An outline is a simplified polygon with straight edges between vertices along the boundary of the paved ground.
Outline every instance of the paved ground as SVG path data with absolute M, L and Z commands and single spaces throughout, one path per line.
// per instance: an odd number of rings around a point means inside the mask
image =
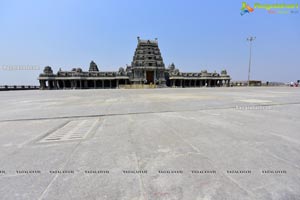
M 0 92 L 0 199 L 106 199 L 111 200 L 124 199 L 128 200 L 191 199 L 244 199 L 300 199 L 300 89 L 287 87 L 269 88 L 217 88 L 171 89 L 120 90 L 21 91 Z

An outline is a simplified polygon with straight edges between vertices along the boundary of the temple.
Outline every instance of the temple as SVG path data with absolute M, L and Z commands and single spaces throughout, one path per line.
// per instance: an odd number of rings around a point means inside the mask
M 166 68 L 158 45 L 158 40 L 143 40 L 138 37 L 138 43 L 132 61 L 131 66 L 126 66 L 126 70 L 121 66 L 118 71 L 100 71 L 97 65 L 94 61 L 91 61 L 90 66 L 88 71 L 84 71 L 80 68 L 74 68 L 70 71 L 63 71 L 61 69 L 55 74 L 50 66 L 46 66 L 43 72 L 38 79 L 40 83 L 40 89 L 87 89 L 92 88 L 96 89 L 115 88 L 120 88 L 134 86 L 143 86 L 168 87 L 214 87 L 229 86 L 230 80 L 230 76 L 228 75 L 226 70 L 222 70 L 220 74 L 215 72 L 210 73 L 205 70 L 197 72 L 180 72 L 173 63 Z

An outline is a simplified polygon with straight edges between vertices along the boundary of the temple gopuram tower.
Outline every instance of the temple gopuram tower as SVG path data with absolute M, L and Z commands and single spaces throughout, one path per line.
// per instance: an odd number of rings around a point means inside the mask
M 155 40 L 141 40 L 138 36 L 138 42 L 130 69 L 131 73 L 131 77 L 130 77 L 132 84 L 155 84 L 159 86 L 166 86 L 166 81 L 164 76 L 165 66 L 158 45 L 157 37 Z

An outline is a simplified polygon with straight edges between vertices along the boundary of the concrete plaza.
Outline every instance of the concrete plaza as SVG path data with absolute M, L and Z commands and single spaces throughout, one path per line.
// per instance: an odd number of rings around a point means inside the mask
M 242 87 L 238 88 L 197 88 L 137 89 L 29 91 L 0 92 L 0 199 L 57 199 L 158 200 L 185 199 L 189 200 L 230 199 L 277 199 L 300 199 L 300 89 L 285 87 Z

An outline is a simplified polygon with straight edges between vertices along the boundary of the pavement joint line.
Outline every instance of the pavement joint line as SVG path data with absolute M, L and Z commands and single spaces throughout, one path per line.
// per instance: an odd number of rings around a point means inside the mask
M 69 121 L 65 121 L 67 122 L 62 123 L 46 132 L 45 134 L 39 135 L 36 137 L 26 142 L 25 142 L 18 148 L 6 156 L 10 156 L 14 155 L 20 151 L 22 151 L 24 146 L 27 145 L 39 144 L 40 143 L 36 143 L 39 141 L 45 137 L 46 137 L 55 131 L 63 127 L 67 124 L 69 123 Z M 53 141 L 52 143 L 54 143 Z M 56 141 L 55 143 L 57 143 Z
M 299 166 L 294 164 L 287 160 L 277 156 L 271 153 L 267 152 L 264 151 L 264 152 L 272 157 L 273 157 L 273 158 L 286 163 L 287 164 L 296 168 L 300 169 L 300 167 Z M 299 144 L 299 143 L 293 140 L 287 140 L 286 137 L 284 137 L 280 135 L 264 131 L 263 130 L 264 134 L 270 134 L 278 137 L 288 142 L 292 142 L 298 144 Z M 262 152 L 262 151 L 252 147 L 249 147 L 256 151 Z M 190 118 L 188 119 L 195 120 L 195 118 L 194 118 Z M 182 139 L 183 141 L 185 140 L 183 139 Z M 197 119 L 196 121 L 198 121 Z
M 53 178 L 46 187 L 43 191 L 38 199 L 39 200 L 40 200 L 44 199 L 50 189 L 60 174 L 58 172 Z M 73 155 L 77 149 L 81 144 L 83 140 L 79 140 L 79 141 L 75 146 L 72 151 L 71 151 L 67 157 L 67 159 L 65 163 L 63 163 L 62 167 L 58 170 L 64 170 L 64 169 L 69 163 Z
M 292 166 L 298 169 L 299 171 L 300 167 L 297 165 L 296 165 L 293 163 L 285 159 L 275 155 L 275 154 L 265 151 L 265 153 L 269 155 L 275 159 L 278 159 L 276 160 L 284 162 L 290 166 Z
M 86 118 L 102 117 L 117 116 L 135 115 L 150 114 L 169 113 L 189 112 L 194 112 L 206 110 L 215 110 L 232 109 L 236 108 L 236 104 L 235 106 L 217 107 L 209 107 L 201 109 L 181 110 L 176 110 L 156 111 L 147 111 L 141 112 L 121 113 L 115 113 L 87 115 L 78 115 L 70 116 L 54 117 L 50 117 L 32 118 L 16 119 L 0 120 L 0 123 L 5 122 L 9 122 L 28 121 L 49 120 L 63 119 L 67 119 Z M 287 103 L 281 103 L 261 104 L 255 104 L 255 106 L 275 106 L 294 105 L 300 105 L 300 102 L 289 102 Z M 244 105 L 238 105 L 241 106 L 251 106 L 248 104 Z
M 266 134 L 272 135 L 277 137 L 281 139 L 282 140 L 284 140 L 291 143 L 295 143 L 295 144 L 299 145 L 300 148 L 300 143 L 297 141 L 291 138 L 281 135 L 274 131 L 264 131 L 266 130 L 262 131 Z
M 142 174 L 136 174 L 139 181 L 140 194 L 140 198 L 138 199 L 143 200 L 148 200 L 147 195 L 145 191 L 145 185 L 143 179 Z M 141 170 L 139 159 L 136 151 L 134 151 L 133 154 L 134 159 L 135 163 L 135 167 L 136 166 L 138 170 Z M 130 115 L 129 120 L 129 124 L 130 128 L 132 128 L 134 124 L 133 125 L 134 121 Z M 129 136 L 131 139 L 129 140 L 132 141 L 133 141 L 133 134 L 132 136 L 133 131 L 129 131 Z M 130 143 L 130 145 L 132 146 L 135 145 L 131 142 Z
M 234 184 L 243 191 L 247 193 L 247 194 L 253 196 L 251 197 L 256 197 L 256 195 L 252 192 L 248 190 L 239 184 L 236 180 L 225 173 L 222 172 L 214 163 L 211 159 L 206 156 L 204 156 L 198 148 L 192 144 L 188 142 L 183 138 L 179 135 L 178 136 L 177 131 L 172 125 L 170 126 L 169 127 L 170 131 L 172 131 L 174 135 L 183 141 L 195 151 L 195 153 L 208 160 L 208 162 L 212 165 L 210 166 L 215 166 L 217 170 L 221 172 L 221 176 L 228 179 L 228 180 Z M 163 120 L 162 118 L 161 120 Z
M 139 180 L 139 186 L 141 191 L 140 198 L 142 200 L 148 199 L 144 196 L 146 196 L 146 193 L 144 188 L 145 186 L 142 176 L 142 174 L 137 174 L 137 176 Z M 134 151 L 134 156 L 136 167 L 137 165 L 138 170 L 141 170 L 139 162 L 137 155 L 136 151 L 135 153 Z

